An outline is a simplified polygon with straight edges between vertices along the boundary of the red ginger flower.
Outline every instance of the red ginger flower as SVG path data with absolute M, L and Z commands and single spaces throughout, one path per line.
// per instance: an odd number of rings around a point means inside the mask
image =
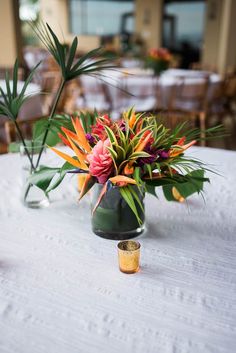
M 107 148 L 108 147 L 110 146 L 110 142 L 107 138 L 105 141 L 100 140 L 95 146 L 92 150 L 92 151 L 87 157 L 88 162 L 90 163 L 89 168 L 89 172 L 92 176 L 96 177 L 99 183 L 104 184 L 108 179 L 110 177 L 113 170 L 113 162 L 110 153 Z
M 96 124 L 92 126 L 92 127 L 91 131 L 92 135 L 97 135 L 101 140 L 105 140 L 107 137 L 105 130 L 105 126 L 111 127 L 112 123 L 112 122 L 108 115 L 105 115 L 101 117 L 96 119 Z

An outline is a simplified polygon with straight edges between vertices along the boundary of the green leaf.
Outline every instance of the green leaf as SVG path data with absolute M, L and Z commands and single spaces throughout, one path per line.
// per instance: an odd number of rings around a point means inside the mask
M 113 144 L 118 145 L 118 143 L 114 133 L 113 132 L 108 126 L 104 126 L 108 137 L 112 145 Z
M 9 100 L 10 101 L 9 99 L 12 97 L 8 97 L 4 92 L 2 88 L 0 86 L 0 91 L 1 95 L 3 98 L 6 106 L 10 105 L 9 104 Z
M 41 60 L 39 63 L 35 65 L 35 66 L 31 71 L 29 75 L 25 81 L 25 82 L 21 91 L 19 95 L 18 96 L 18 100 L 21 100 L 24 96 L 25 92 L 27 88 L 27 87 L 31 81 L 35 72 L 41 63 Z
M 46 119 L 41 119 L 36 122 L 33 127 L 33 140 L 39 144 L 40 143 L 42 143 L 44 136 L 46 130 L 48 125 L 48 120 Z M 50 146 L 52 147 L 54 146 L 61 141 L 58 135 L 59 128 L 55 128 L 55 124 L 54 126 L 52 121 L 52 123 L 46 139 L 45 144 Z
M 123 160 L 121 161 L 125 160 L 126 156 L 126 152 L 125 151 L 121 146 L 117 145 L 115 146 L 117 153 L 117 155 L 118 159 Z
M 113 158 L 114 163 L 117 158 L 117 154 L 113 149 L 113 148 L 107 146 L 106 149 L 107 147 L 107 151 L 108 149 L 110 153 L 112 158 Z
M 75 57 L 77 47 L 78 43 L 78 40 L 76 36 L 73 40 L 72 44 L 70 49 L 69 56 L 67 64 L 67 70 L 71 69 L 71 66 Z
M 60 168 L 50 168 L 45 166 L 41 166 L 41 168 L 29 177 L 28 180 L 29 183 L 35 185 L 41 189 L 46 192 L 47 189 L 55 175 L 60 171 Z
M 146 184 L 146 192 L 150 193 L 152 195 L 157 198 L 158 198 L 157 194 L 156 193 L 156 187 L 155 186 Z
M 92 57 L 96 56 L 101 53 L 101 49 L 103 48 L 100 47 L 98 48 L 96 48 L 90 51 L 81 57 L 73 67 L 72 69 L 72 73 L 76 71 L 82 64 L 83 63 L 87 61 L 89 59 L 94 58 Z
M 130 185 L 127 186 L 127 187 L 130 192 L 131 193 L 133 197 L 136 201 L 140 208 L 143 213 L 144 213 L 144 208 L 142 203 L 141 203 L 139 195 L 138 195 L 134 189 L 134 187 Z M 139 193 L 140 194 L 141 194 L 140 190 Z
M 138 152 L 136 152 L 132 153 L 130 157 L 128 158 L 130 159 L 145 158 L 150 157 L 150 154 L 146 152 L 142 151 Z
M 149 176 L 152 180 L 152 168 L 150 164 L 146 164 L 146 167 L 148 171 L 149 175 Z
M 73 170 L 74 168 L 74 166 L 71 166 L 71 164 L 67 162 L 65 162 L 57 174 L 59 173 L 58 177 L 55 180 L 52 184 L 50 182 L 49 186 L 46 191 L 47 193 L 47 194 L 53 190 L 60 185 L 66 175 L 69 170 Z
M 9 97 L 9 101 L 11 101 L 12 98 L 10 86 L 9 73 L 7 70 L 5 73 L 5 80 L 7 92 L 7 96 Z
M 65 54 L 64 47 L 59 41 L 57 37 L 51 28 L 48 24 L 46 24 L 49 31 L 54 41 L 58 56 L 57 59 L 59 59 L 58 65 L 59 63 L 62 73 L 63 76 L 66 80 L 67 78 L 67 74 L 65 62 Z
M 96 110 L 93 111 L 95 112 L 81 112 L 78 114 L 85 132 L 86 133 L 91 133 L 91 126 L 95 124 L 96 123 L 96 119 L 98 116 L 98 114 Z
M 141 225 L 142 223 L 142 221 L 139 216 L 134 200 L 132 195 L 128 188 L 129 187 L 121 187 L 119 190 L 121 194 L 121 195 L 127 203 L 135 215 L 139 224 Z
M 199 193 L 203 190 L 203 186 L 204 182 L 208 181 L 209 183 L 209 178 L 204 178 L 204 170 L 196 170 L 186 175 L 186 182 L 180 183 L 176 183 L 174 186 L 180 194 L 182 196 L 186 199 L 188 197 L 195 193 Z M 163 188 L 164 195 L 168 201 L 177 201 L 174 197 L 172 191 L 173 185 L 164 185 Z
M 140 184 L 141 179 L 140 172 L 140 167 L 135 167 L 133 177 L 134 175 L 134 178 L 137 184 Z
M 16 98 L 17 94 L 17 90 L 18 78 L 18 61 L 17 58 L 14 65 L 13 74 L 13 90 L 12 94 L 13 98 Z

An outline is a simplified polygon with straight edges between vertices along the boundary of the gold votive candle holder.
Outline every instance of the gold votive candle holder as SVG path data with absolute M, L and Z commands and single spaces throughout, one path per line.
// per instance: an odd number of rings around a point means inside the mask
M 118 243 L 118 255 L 119 265 L 120 271 L 125 273 L 127 274 L 131 274 L 135 273 L 139 271 L 140 253 L 140 243 L 136 241 L 126 240 L 127 241 L 122 241 Z

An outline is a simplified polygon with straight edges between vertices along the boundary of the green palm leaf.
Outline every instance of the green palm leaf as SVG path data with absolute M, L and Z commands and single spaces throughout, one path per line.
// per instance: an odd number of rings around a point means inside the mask
M 123 198 L 127 203 L 135 215 L 139 224 L 141 225 L 142 224 L 142 220 L 140 219 L 139 214 L 137 210 L 136 205 L 131 192 L 130 191 L 128 187 L 122 187 L 118 190 L 120 190 L 120 193 Z
M 0 108 L 4 116 L 6 116 L 11 119 L 15 121 L 23 104 L 27 98 L 32 95 L 26 95 L 25 93 L 28 86 L 31 81 L 36 70 L 40 64 L 39 62 L 32 70 L 26 80 L 24 84 L 20 93 L 18 94 L 17 90 L 18 82 L 18 61 L 16 60 L 13 71 L 13 80 L 12 89 L 10 85 L 9 73 L 7 72 L 6 71 L 5 78 L 6 94 L 1 87 L 0 89 L 1 96 L 3 97 L 3 102 L 0 102 Z
M 68 50 L 68 56 L 66 52 L 65 46 L 61 43 L 56 35 L 48 24 L 41 23 L 36 26 L 30 23 L 31 27 L 41 41 L 49 51 L 52 55 L 58 64 L 61 70 L 62 75 L 65 81 L 71 80 L 83 74 L 87 74 L 96 73 L 99 71 L 106 69 L 114 68 L 116 66 L 111 64 L 111 59 L 107 59 L 101 58 L 102 52 L 102 48 L 97 48 L 88 52 L 80 58 L 76 60 L 76 53 L 78 42 L 77 37 L 74 38 L 71 45 Z M 92 62 L 87 62 L 92 59 Z
M 13 70 L 13 89 L 12 94 L 13 98 L 16 98 L 17 94 L 17 90 L 18 78 L 18 60 L 16 59 Z

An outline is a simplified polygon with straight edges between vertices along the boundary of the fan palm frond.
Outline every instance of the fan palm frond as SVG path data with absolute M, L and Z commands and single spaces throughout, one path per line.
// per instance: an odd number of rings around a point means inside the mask
M 9 118 L 14 121 L 16 120 L 20 109 L 25 101 L 30 95 L 26 94 L 27 88 L 32 79 L 34 74 L 40 63 L 37 64 L 32 70 L 26 80 L 20 92 L 18 92 L 18 60 L 16 60 L 14 65 L 12 82 L 10 83 L 9 73 L 6 70 L 5 79 L 5 85 L 6 89 L 5 93 L 1 86 L 0 89 L 0 95 L 2 96 L 2 100 L 0 102 L 0 111 L 1 115 L 7 116 Z
M 83 74 L 90 74 L 101 71 L 101 70 L 115 68 L 116 66 L 111 63 L 111 59 L 102 58 L 103 50 L 101 47 L 92 50 L 87 53 L 78 59 L 76 58 L 76 54 L 78 43 L 77 37 L 74 38 L 71 44 L 68 49 L 61 43 L 56 35 L 50 26 L 41 22 L 41 23 L 34 25 L 30 23 L 31 27 L 38 37 L 54 58 L 61 70 L 62 75 L 64 80 L 67 81 L 71 80 Z

